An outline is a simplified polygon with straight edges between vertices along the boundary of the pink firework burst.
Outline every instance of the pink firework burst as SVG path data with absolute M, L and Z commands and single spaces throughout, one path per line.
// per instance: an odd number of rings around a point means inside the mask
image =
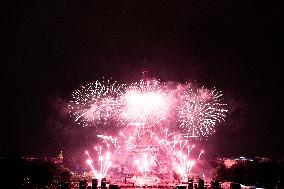
M 185 89 L 181 91 L 179 95 L 178 118 L 179 126 L 186 137 L 206 137 L 210 135 L 215 132 L 215 125 L 220 122 L 225 120 L 226 115 L 224 114 L 228 111 L 225 107 L 227 105 L 221 102 L 222 93 L 215 90 L 210 90 L 203 88 L 198 88 L 191 85 L 186 85 Z
M 119 104 L 120 106 L 118 99 L 124 91 L 125 85 L 121 85 L 116 82 L 112 82 L 109 80 L 103 82 L 98 81 L 90 83 L 76 90 L 72 94 L 72 99 L 69 103 L 68 108 L 69 108 L 71 117 L 74 118 L 75 122 L 84 126 L 99 125 L 106 124 L 109 120 L 118 118 L 117 111 Z
M 131 124 L 139 123 L 144 124 L 159 124 L 160 121 L 167 119 L 171 106 L 171 102 L 168 95 L 166 91 L 161 88 L 162 84 L 156 80 L 152 80 L 148 82 L 147 87 L 141 82 L 132 84 L 126 91 L 122 98 L 123 105 L 123 109 L 121 115 L 125 119 Z

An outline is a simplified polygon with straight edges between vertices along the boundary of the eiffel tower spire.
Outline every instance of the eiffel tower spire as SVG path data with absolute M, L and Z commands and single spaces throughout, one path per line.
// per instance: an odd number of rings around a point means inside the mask
M 147 66 L 147 60 L 145 57 L 144 67 L 142 71 L 142 75 L 143 85 L 143 89 L 146 90 L 147 90 L 148 80 L 148 74 L 149 72 Z

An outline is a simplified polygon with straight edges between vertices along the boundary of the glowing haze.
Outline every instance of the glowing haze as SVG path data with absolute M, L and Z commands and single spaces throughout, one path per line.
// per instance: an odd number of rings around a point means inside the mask
M 122 109 L 120 114 L 122 118 L 127 120 L 127 122 L 131 124 L 135 123 L 154 124 L 158 124 L 161 120 L 165 120 L 169 115 L 170 106 L 171 102 L 166 92 L 161 89 L 162 84 L 155 80 L 150 80 L 146 88 L 143 84 L 143 82 L 131 84 L 126 90 L 124 94 L 122 94 L 121 99 L 121 103 Z

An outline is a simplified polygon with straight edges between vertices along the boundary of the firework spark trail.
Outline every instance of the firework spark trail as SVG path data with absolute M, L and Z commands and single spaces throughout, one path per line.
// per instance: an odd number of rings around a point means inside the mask
M 205 151 L 201 150 L 197 159 L 199 160 L 201 156 L 204 152 Z
M 102 146 L 99 146 L 99 149 L 96 145 L 94 148 L 96 150 L 97 154 L 97 161 L 96 161 L 99 166 L 99 172 L 96 168 L 95 170 L 94 161 L 87 150 L 85 153 L 86 154 L 88 158 L 86 161 L 86 162 L 90 167 L 94 176 L 100 180 L 106 176 L 107 172 L 111 165 L 112 155 L 113 157 L 116 153 L 119 147 L 115 149 L 114 153 L 111 153 L 112 150 L 111 149 L 109 144 L 106 144 L 107 146 L 106 152 L 104 154 L 103 151 L 105 151 Z
M 199 161 L 201 156 L 204 152 L 202 149 L 196 159 L 190 158 L 190 154 L 193 149 L 196 145 L 190 145 L 188 144 L 188 140 L 185 140 L 180 134 L 172 133 L 168 134 L 168 129 L 165 129 L 165 131 L 166 135 L 160 139 L 159 140 L 158 136 L 155 137 L 157 141 L 162 148 L 163 149 L 168 152 L 171 152 L 174 157 L 173 167 L 175 167 L 177 172 L 180 174 L 183 179 L 187 178 L 196 162 Z M 186 150 L 184 149 L 187 149 L 187 152 L 183 152 Z M 185 148 L 186 144 L 187 148 Z
M 196 160 L 189 158 L 189 153 L 188 151 L 187 155 L 180 150 L 178 151 L 174 151 L 174 155 L 178 161 L 176 162 L 174 162 L 174 167 L 177 167 L 177 171 L 182 177 L 184 179 L 188 177 L 188 174 L 190 174 L 192 169 L 193 165 L 195 165 L 196 161 L 198 161 L 199 160 L 202 153 L 204 153 L 204 151 L 201 151 L 198 158 Z
M 121 137 L 119 138 L 111 136 L 98 135 L 98 137 L 102 139 L 105 144 L 109 142 L 113 144 L 115 140 L 121 145 L 122 149 L 130 151 L 134 148 L 136 148 L 135 140 L 139 138 L 138 135 L 145 136 L 145 132 L 146 133 L 157 142 L 153 145 L 159 146 L 169 157 L 172 157 L 173 163 L 173 167 L 175 167 L 178 174 L 180 174 L 182 178 L 186 178 L 191 172 L 194 165 L 199 161 L 201 156 L 204 152 L 202 149 L 197 157 L 195 159 L 193 154 L 192 156 L 191 153 L 195 146 L 194 144 L 189 144 L 189 140 L 184 138 L 181 134 L 178 134 L 174 132 L 169 132 L 168 128 L 161 133 L 149 132 L 149 130 L 140 128 L 141 129 L 133 128 L 134 131 L 126 133 L 121 132 L 120 135 Z M 143 152 L 140 157 L 136 158 L 134 161 L 142 175 L 146 176 L 149 171 L 150 171 L 152 166 L 154 162 L 155 157 L 151 153 L 151 147 L 153 146 L 152 144 L 147 146 L 143 147 Z M 98 154 L 101 151 L 97 148 Z M 122 154 L 126 152 L 123 150 Z M 141 134 L 137 134 L 138 131 Z M 116 151 L 119 149 L 117 147 Z M 124 135 L 127 134 L 127 137 Z
M 174 154 L 179 161 L 178 162 L 177 170 L 182 177 L 185 178 L 187 177 L 187 174 L 190 169 L 191 171 L 190 167 L 192 163 L 191 163 L 192 161 L 187 159 L 187 156 L 182 153 L 182 151 L 177 151 L 179 152 L 174 152 Z
M 152 154 L 149 155 L 148 153 L 145 153 L 143 154 L 141 159 L 137 159 L 134 161 L 137 165 L 138 166 L 138 170 L 140 171 L 143 176 L 146 176 L 147 172 L 149 172 L 151 167 L 154 162 L 154 156 L 150 155 Z
M 149 173 L 157 157 L 156 157 L 155 153 L 152 152 L 152 145 L 147 145 L 142 148 L 143 149 L 138 149 L 136 150 L 141 150 L 142 153 L 137 157 L 133 160 L 133 162 L 137 167 L 137 168 L 142 175 L 145 176 Z M 136 130 L 132 133 L 135 135 L 129 135 L 129 138 L 131 139 L 126 138 L 125 135 L 121 134 L 123 136 L 120 138 L 118 138 L 118 143 L 120 143 L 123 145 L 122 148 L 123 150 L 127 150 L 126 151 L 122 151 L 123 156 L 124 155 L 130 152 L 131 152 L 132 149 L 137 147 L 137 146 L 133 140 L 135 140 L 139 138 L 138 135 L 144 135 L 144 134 L 149 131 L 146 131 L 139 133 L 139 129 L 134 129 Z M 114 136 L 110 136 L 98 135 L 99 138 L 103 139 L 103 142 L 111 142 L 114 140 Z M 150 136 L 154 138 L 153 133 L 150 133 Z
M 104 143 L 105 143 L 109 144 L 107 142 L 109 141 L 113 144 L 116 149 L 117 147 L 118 142 L 119 144 L 117 137 L 113 138 L 115 137 L 102 135 L 97 135 L 97 137 L 102 138 Z
M 88 160 L 86 161 L 88 165 L 89 163 L 90 166 L 92 171 L 95 172 L 95 170 L 93 166 L 93 161 L 90 156 L 88 151 L 87 151 L 84 153 L 88 156 Z
M 110 142 L 115 145 L 119 145 L 124 147 L 126 149 L 130 150 L 136 147 L 137 146 L 136 142 L 141 140 L 144 135 L 145 137 L 145 134 L 148 134 L 148 137 L 153 138 L 153 140 L 156 135 L 156 133 L 151 131 L 149 128 L 145 128 L 137 126 L 133 127 L 124 128 L 120 131 L 118 136 L 114 137 L 115 136 L 101 135 L 96 135 L 103 140 L 101 141 L 106 143 L 109 142 Z

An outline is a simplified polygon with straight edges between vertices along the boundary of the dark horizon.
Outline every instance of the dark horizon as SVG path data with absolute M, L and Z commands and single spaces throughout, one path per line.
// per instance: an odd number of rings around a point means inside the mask
M 61 149 L 71 154 L 94 143 L 96 130 L 89 128 L 81 128 L 71 121 L 63 110 L 71 92 L 80 86 L 98 79 L 111 77 L 122 83 L 129 83 L 140 79 L 145 57 L 149 62 L 150 76 L 166 81 L 184 82 L 191 80 L 208 88 L 215 87 L 223 93 L 231 111 L 226 120 L 208 140 L 203 142 L 212 156 L 233 156 L 237 155 L 283 157 L 284 151 L 281 147 L 283 143 L 282 112 L 283 101 L 281 97 L 281 72 L 283 32 L 280 6 L 263 2 L 243 1 L 186 1 L 182 2 L 146 1 L 115 1 L 109 2 L 89 1 L 79 4 L 71 2 L 40 2 L 32 1 L 22 1 L 16 4 L 6 4 L 2 8 L 4 17 L 2 50 L 4 55 L 1 71 L 4 78 L 2 90 L 4 104 L 1 115 L 2 121 L 1 127 L 0 154 L 18 153 L 23 154 L 57 154 Z

